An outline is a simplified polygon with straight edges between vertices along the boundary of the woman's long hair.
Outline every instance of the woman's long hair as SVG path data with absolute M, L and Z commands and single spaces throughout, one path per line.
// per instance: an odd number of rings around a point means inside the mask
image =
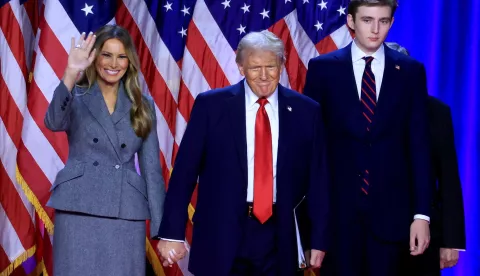
M 138 79 L 139 61 L 132 39 L 127 30 L 117 25 L 106 25 L 96 30 L 96 40 L 93 49 L 97 49 L 94 62 L 87 68 L 78 83 L 85 86 L 91 87 L 97 80 L 97 74 L 95 66 L 96 59 L 97 59 L 105 42 L 110 39 L 117 39 L 123 43 L 129 62 L 129 64 L 125 74 L 122 78 L 126 92 L 132 103 L 132 107 L 130 111 L 130 119 L 134 130 L 137 136 L 146 139 L 152 128 L 152 112 L 155 112 L 149 108 L 148 104 L 143 98 Z

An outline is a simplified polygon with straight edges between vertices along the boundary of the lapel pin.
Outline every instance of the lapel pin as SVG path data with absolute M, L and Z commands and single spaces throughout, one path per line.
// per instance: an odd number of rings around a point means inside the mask
M 287 107 L 288 111 L 292 112 L 292 107 L 288 106 Z
M 395 68 L 398 70 L 400 70 L 400 66 L 399 65 L 395 65 Z

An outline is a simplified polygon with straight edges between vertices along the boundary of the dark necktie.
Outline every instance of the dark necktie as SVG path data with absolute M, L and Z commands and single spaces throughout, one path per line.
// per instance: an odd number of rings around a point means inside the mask
M 255 142 L 254 165 L 254 188 L 253 211 L 254 215 L 262 224 L 268 220 L 272 215 L 273 193 L 273 168 L 272 145 L 272 137 L 269 119 L 265 107 L 269 100 L 261 98 L 256 102 L 261 105 L 256 114 L 255 129 Z
M 366 131 L 370 132 L 373 119 L 375 114 L 376 106 L 376 86 L 375 77 L 372 70 L 371 65 L 374 58 L 369 56 L 363 58 L 366 63 L 364 72 L 362 77 L 361 92 L 361 98 L 362 114 L 366 121 Z M 368 190 L 370 185 L 369 180 L 369 172 L 366 168 L 363 173 L 361 190 L 368 196 Z

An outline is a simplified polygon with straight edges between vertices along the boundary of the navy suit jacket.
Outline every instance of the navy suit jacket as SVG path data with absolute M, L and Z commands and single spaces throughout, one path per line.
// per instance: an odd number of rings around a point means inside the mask
M 366 224 L 376 236 L 384 240 L 393 241 L 408 240 L 410 226 L 416 213 L 429 216 L 430 208 L 431 188 L 429 184 L 430 160 L 428 139 L 426 74 L 422 64 L 385 46 L 385 67 L 382 85 L 370 132 L 366 132 L 366 122 L 362 114 L 353 68 L 350 45 L 342 49 L 313 59 L 309 63 L 304 94 L 312 98 L 321 104 L 327 137 L 328 162 L 332 179 L 332 224 L 336 231 L 348 231 L 356 217 L 363 173 L 367 169 L 369 173 L 370 185 L 369 189 Z
M 186 224 L 188 218 L 187 209 L 198 178 L 198 193 L 196 209 L 193 219 L 194 226 L 189 268 L 192 273 L 199 275 L 227 275 L 230 271 L 242 237 L 242 228 L 247 217 L 247 160 L 245 100 L 244 81 L 235 85 L 199 94 L 196 99 L 192 111 L 190 120 L 180 146 L 166 196 L 164 217 L 158 235 L 163 238 L 184 240 Z M 297 264 L 297 252 L 295 234 L 293 209 L 305 195 L 308 215 L 312 220 L 310 230 L 303 232 L 309 242 L 308 247 L 325 250 L 326 244 L 326 232 L 328 200 L 327 183 L 321 114 L 319 105 L 307 97 L 278 85 L 279 115 L 279 133 L 276 183 L 277 187 L 276 202 L 277 246 L 279 275 L 291 275 L 295 273 Z

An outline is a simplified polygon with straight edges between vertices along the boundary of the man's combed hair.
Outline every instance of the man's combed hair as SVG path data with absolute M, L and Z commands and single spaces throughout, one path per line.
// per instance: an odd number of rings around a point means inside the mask
M 357 12 L 359 7 L 364 6 L 370 7 L 379 6 L 387 6 L 391 8 L 392 12 L 391 17 L 393 17 L 396 10 L 398 6 L 398 4 L 397 0 L 351 0 L 348 7 L 348 14 L 352 15 L 354 20 L 355 20 L 355 16 Z

